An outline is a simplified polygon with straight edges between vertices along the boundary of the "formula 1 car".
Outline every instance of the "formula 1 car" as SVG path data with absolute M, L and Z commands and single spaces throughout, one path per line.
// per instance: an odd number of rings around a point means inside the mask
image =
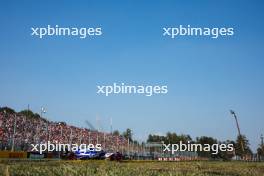
M 90 159 L 105 159 L 105 154 L 106 154 L 103 150 L 99 151 L 96 150 L 92 148 L 85 150 L 80 150 L 79 148 L 79 150 L 75 152 L 75 155 L 77 159 L 85 160 Z

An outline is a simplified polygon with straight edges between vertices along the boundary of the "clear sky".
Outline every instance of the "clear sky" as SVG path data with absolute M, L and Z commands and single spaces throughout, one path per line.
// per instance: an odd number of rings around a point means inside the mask
M 28 103 L 33 111 L 39 112 L 42 105 L 48 110 L 45 116 L 54 121 L 62 121 L 82 127 L 86 126 L 84 121 L 88 120 L 96 126 L 96 115 L 100 120 L 101 130 L 110 131 L 110 118 L 113 118 L 113 128 L 122 131 L 130 127 L 138 139 L 146 139 L 146 135 L 150 133 L 164 134 L 168 131 L 190 134 L 193 138 L 204 135 L 215 137 L 221 140 L 230 139 L 235 139 L 237 132 L 234 120 L 229 113 L 229 109 L 234 109 L 238 115 L 242 133 L 248 137 L 254 150 L 260 142 L 260 134 L 264 132 L 264 36 L 263 32 L 264 24 L 264 5 L 263 1 L 167 1 L 160 0 L 154 1 L 76 1 L 69 3 L 62 1 L 0 1 L 0 106 L 9 106 L 18 111 L 27 108 Z M 109 84 L 113 82 L 131 84 L 153 84 L 168 85 L 168 94 L 149 97 L 138 95 L 118 95 L 107 97 L 96 94 L 96 85 Z M 181 24 L 204 27 L 234 27 L 235 36 L 215 39 L 199 37 L 183 37 L 173 40 L 162 36 L 162 28 L 166 26 L 177 26 Z M 103 30 L 103 35 L 92 39 L 81 39 L 74 37 L 52 37 L 41 39 L 31 36 L 31 27 L 43 27 L 49 24 L 62 26 L 93 27 L 101 26 Z

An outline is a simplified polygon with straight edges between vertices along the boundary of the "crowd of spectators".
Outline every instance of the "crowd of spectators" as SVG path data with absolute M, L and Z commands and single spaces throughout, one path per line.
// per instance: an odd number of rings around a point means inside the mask
M 0 112 L 0 150 L 10 150 L 13 145 L 16 150 L 30 151 L 31 147 L 31 144 L 45 143 L 49 141 L 52 143 L 75 144 L 101 144 L 104 150 L 121 150 L 127 146 L 127 139 L 120 135 L 114 135 L 110 133 L 100 132 L 92 130 L 85 128 L 81 128 L 69 125 L 64 122 L 55 122 L 49 121 L 39 116 L 28 116 L 24 113 L 8 112 L 2 109 Z

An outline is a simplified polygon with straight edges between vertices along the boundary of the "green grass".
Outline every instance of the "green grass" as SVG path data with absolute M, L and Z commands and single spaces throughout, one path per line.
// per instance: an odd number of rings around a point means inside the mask
M 0 175 L 26 175 L 33 175 L 40 176 L 45 175 L 50 176 L 54 175 L 59 176 L 94 176 L 142 176 L 182 176 L 180 175 L 189 176 L 200 176 L 204 175 L 213 176 L 221 176 L 225 175 L 236 176 L 264 176 L 264 163 L 257 163 L 235 162 L 211 162 L 207 161 L 199 162 L 170 162 L 132 161 L 119 162 L 101 161 L 37 161 L 33 162 L 23 161 L 0 161 Z

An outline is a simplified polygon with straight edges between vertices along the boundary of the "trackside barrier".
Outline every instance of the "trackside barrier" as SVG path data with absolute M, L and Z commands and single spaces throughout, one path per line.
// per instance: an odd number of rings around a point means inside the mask
M 184 157 L 180 156 L 182 157 L 160 157 L 159 156 L 158 161 L 192 161 L 203 160 L 207 160 L 209 159 L 198 157 Z
M 44 154 L 32 153 L 28 153 L 28 157 L 31 159 L 44 159 Z
M 18 152 L 4 151 L 0 151 L 0 158 L 27 158 L 27 152 Z

